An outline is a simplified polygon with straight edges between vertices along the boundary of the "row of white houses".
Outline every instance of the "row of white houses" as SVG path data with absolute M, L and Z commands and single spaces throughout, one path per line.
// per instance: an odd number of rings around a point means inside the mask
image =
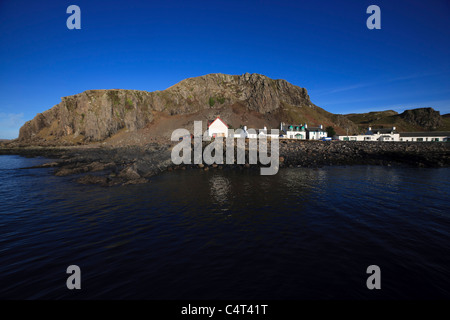
M 339 140 L 346 141 L 410 141 L 421 142 L 444 141 L 450 141 L 450 132 L 409 132 L 399 133 L 396 131 L 396 127 L 389 128 L 373 129 L 370 126 L 365 134 L 357 135 L 343 135 L 335 136 L 334 138 Z
M 320 140 L 327 137 L 327 132 L 323 129 L 323 125 L 319 125 L 318 127 L 308 127 L 308 124 L 298 125 L 286 124 L 282 122 L 280 125 L 280 132 L 282 136 L 289 139 L 314 140 Z
M 370 126 L 365 134 L 355 135 L 337 135 L 332 138 L 337 140 L 348 141 L 410 141 L 421 142 L 444 141 L 450 141 L 450 132 L 417 132 L 397 133 L 396 127 L 388 128 L 373 129 Z M 278 136 L 269 132 L 265 126 L 263 129 L 249 129 L 245 126 L 238 131 L 234 133 L 234 137 L 256 138 L 259 136 L 264 136 L 274 138 L 280 138 L 306 140 L 317 140 L 332 139 L 327 137 L 327 133 L 321 125 L 317 127 L 310 127 L 306 124 L 296 125 L 281 123 Z M 220 117 L 218 117 L 208 125 L 208 133 L 210 137 L 229 137 L 228 126 Z
M 324 130 L 322 125 L 315 127 L 308 127 L 307 124 L 299 125 L 289 125 L 281 122 L 279 133 L 278 135 L 268 132 L 267 128 L 259 129 L 249 129 L 245 126 L 237 132 L 234 132 L 234 137 L 239 138 L 239 137 L 256 138 L 259 136 L 264 136 L 274 138 L 301 139 L 299 140 L 319 140 L 327 137 L 327 132 Z M 208 135 L 211 137 L 229 137 L 229 126 L 218 116 L 215 120 L 208 124 Z

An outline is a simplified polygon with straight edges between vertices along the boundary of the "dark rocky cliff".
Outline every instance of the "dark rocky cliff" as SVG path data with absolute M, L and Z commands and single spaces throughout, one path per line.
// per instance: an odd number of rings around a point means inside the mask
M 120 130 L 135 131 L 151 125 L 158 115 L 172 116 L 194 114 L 216 109 L 220 111 L 232 110 L 238 114 L 234 119 L 239 118 L 239 112 L 254 112 L 252 114 L 276 129 L 281 121 L 298 123 L 305 122 L 313 124 L 333 125 L 338 131 L 355 125 L 343 116 L 331 114 L 312 103 L 306 89 L 291 84 L 284 80 L 274 80 L 262 75 L 246 73 L 240 76 L 236 75 L 214 74 L 186 79 L 163 91 L 148 92 L 144 91 L 115 89 L 109 90 L 90 90 L 71 96 L 63 97 L 61 103 L 42 113 L 24 124 L 20 130 L 19 141 L 28 144 L 78 144 L 93 141 L 101 141 L 115 134 Z M 232 122 L 232 117 L 223 120 Z M 246 124 L 245 117 L 240 124 Z M 240 126 L 237 122 L 233 126 Z
M 441 116 L 439 111 L 437 111 L 432 108 L 418 108 L 416 109 L 409 109 L 400 114 L 392 110 L 355 114 L 351 114 L 345 115 L 346 118 L 352 121 L 359 126 L 361 132 L 365 132 L 368 126 L 379 128 L 387 128 L 395 126 L 397 131 L 404 132 L 431 131 L 450 131 L 450 118 L 446 115 Z
M 404 120 L 414 125 L 417 125 L 425 128 L 429 130 L 434 130 L 442 125 L 442 119 L 439 111 L 435 111 L 434 109 L 430 108 L 416 108 L 418 109 L 406 110 L 399 116 Z

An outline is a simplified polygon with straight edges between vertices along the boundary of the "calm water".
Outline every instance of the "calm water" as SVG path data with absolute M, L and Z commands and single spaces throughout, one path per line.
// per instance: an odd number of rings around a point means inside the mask
M 198 170 L 176 171 L 160 175 L 145 185 L 108 188 L 75 184 L 74 177 L 53 177 L 51 169 L 19 169 L 41 163 L 46 159 L 28 159 L 16 156 L 0 156 L 0 298 L 137 298 L 160 299 L 217 299 L 450 298 L 450 169 L 425 169 L 364 166 L 311 169 L 298 168 L 281 170 L 276 176 L 259 176 L 258 172 L 218 170 L 206 172 Z M 80 266 L 82 274 L 82 289 L 76 292 L 66 289 L 66 267 L 73 264 Z M 373 263 L 381 268 L 381 290 L 368 290 L 366 286 L 366 268 Z

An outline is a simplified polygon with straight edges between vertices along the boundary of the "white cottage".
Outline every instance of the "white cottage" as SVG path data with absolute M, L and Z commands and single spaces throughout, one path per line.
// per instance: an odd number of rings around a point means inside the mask
M 218 117 L 208 125 L 208 135 L 211 137 L 228 137 L 228 125 L 219 117 Z
M 286 124 L 282 122 L 280 125 L 280 134 L 284 137 L 290 139 L 302 139 L 302 140 L 307 138 L 306 129 L 304 129 L 308 126 L 304 125 L 298 125 Z
M 264 128 L 259 130 L 259 137 L 264 137 L 274 139 L 279 138 L 279 134 L 272 133 L 272 128 L 269 133 L 269 131 L 266 126 Z
M 437 142 L 441 141 L 445 142 L 450 141 L 450 132 L 409 132 L 405 133 L 400 133 L 400 141 L 407 141 L 426 142 L 428 141 L 433 142 Z
M 386 128 L 373 129 L 370 126 L 365 134 L 348 136 L 348 135 L 337 136 L 339 140 L 348 141 L 400 141 L 400 134 L 396 132 L 396 127 Z
M 312 140 L 320 140 L 327 137 L 327 132 L 323 129 L 323 125 L 319 125 L 319 127 L 309 127 L 305 124 L 306 131 L 307 135 L 307 139 Z

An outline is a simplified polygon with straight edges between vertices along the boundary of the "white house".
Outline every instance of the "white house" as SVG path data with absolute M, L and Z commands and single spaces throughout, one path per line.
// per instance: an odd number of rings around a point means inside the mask
M 312 140 L 319 140 L 323 138 L 327 137 L 327 132 L 323 129 L 323 125 L 319 125 L 319 127 L 309 127 L 305 124 L 306 131 L 307 135 L 307 139 Z
M 307 136 L 306 129 L 307 125 L 298 125 L 286 124 L 282 122 L 280 125 L 280 134 L 289 139 L 300 139 L 302 140 L 307 138 Z
M 211 137 L 228 137 L 228 125 L 219 117 L 218 117 L 208 125 L 208 135 Z
M 434 141 L 438 142 L 441 141 L 445 142 L 450 141 L 450 132 L 409 132 L 407 133 L 400 133 L 400 141 L 408 141 L 425 142 L 429 141 L 433 142 Z
M 262 128 L 264 129 L 259 129 L 259 137 L 275 138 L 279 138 L 279 134 L 275 134 L 271 132 L 273 131 L 268 132 L 268 131 L 267 127 Z
M 366 133 L 361 135 L 354 135 L 350 136 L 346 135 L 341 136 L 337 136 L 339 140 L 348 141 L 400 141 L 400 134 L 396 132 L 396 127 L 388 128 L 373 129 L 369 127 Z
M 233 137 L 236 138 L 247 138 L 248 136 L 247 128 L 245 125 L 243 128 L 239 128 L 234 130 L 234 134 Z M 231 133 L 230 134 L 231 136 Z
M 302 140 L 306 139 L 315 140 L 319 140 L 327 136 L 327 132 L 323 129 L 323 125 L 316 127 L 310 127 L 306 124 L 294 125 L 290 124 L 286 124 L 282 122 L 280 125 L 281 134 L 286 138 L 291 139 L 298 139 Z
M 253 128 L 247 129 L 246 125 L 243 128 L 235 130 L 234 135 L 235 138 L 239 138 L 246 137 L 244 138 L 254 139 L 263 137 L 270 138 L 279 138 L 279 134 L 274 134 L 265 127 L 262 129 L 251 129 Z
M 251 139 L 255 139 L 259 137 L 260 136 L 265 135 L 264 130 L 265 129 L 258 129 L 260 130 L 249 128 L 251 129 L 246 129 L 247 138 Z

